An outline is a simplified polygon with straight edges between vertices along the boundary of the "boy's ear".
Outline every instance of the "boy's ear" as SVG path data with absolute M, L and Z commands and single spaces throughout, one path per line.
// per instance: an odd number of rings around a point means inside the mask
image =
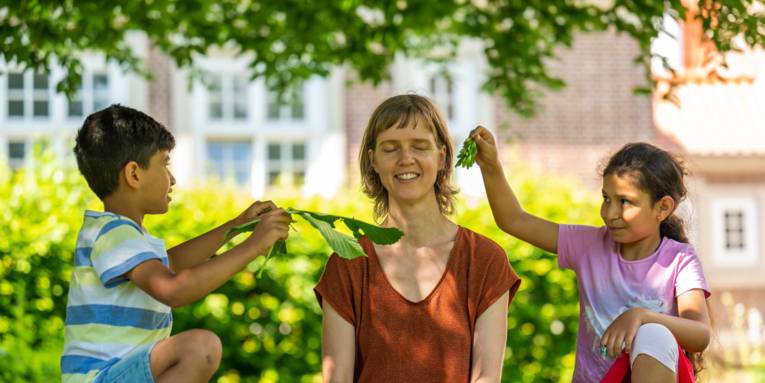
M 122 173 L 124 177 L 127 186 L 133 189 L 137 189 L 140 185 L 140 167 L 137 162 L 133 161 L 129 161 L 123 168 Z
M 676 207 L 676 203 L 674 199 L 670 196 L 664 196 L 656 202 L 655 206 L 657 213 L 657 218 L 659 222 L 663 221 L 673 213 Z

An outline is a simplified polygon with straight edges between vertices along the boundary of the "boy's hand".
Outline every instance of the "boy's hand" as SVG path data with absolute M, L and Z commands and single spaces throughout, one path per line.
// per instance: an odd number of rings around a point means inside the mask
M 260 220 L 252 234 L 241 244 L 249 247 L 254 251 L 256 255 L 265 255 L 272 246 L 279 240 L 286 240 L 289 232 L 289 226 L 292 221 L 290 214 L 280 208 L 276 208 L 262 213 L 257 216 Z
M 475 141 L 478 151 L 476 157 L 476 163 L 480 166 L 482 170 L 487 170 L 487 168 L 500 167 L 495 139 L 489 130 L 484 127 L 479 125 L 470 132 L 469 136 Z
M 234 226 L 242 225 L 251 221 L 257 218 L 262 214 L 266 213 L 269 211 L 274 210 L 278 208 L 273 202 L 269 200 L 270 201 L 257 201 L 252 204 L 233 220 Z

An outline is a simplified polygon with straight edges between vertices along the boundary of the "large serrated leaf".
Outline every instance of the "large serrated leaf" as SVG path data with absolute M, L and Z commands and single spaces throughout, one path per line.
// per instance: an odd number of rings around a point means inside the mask
M 313 215 L 306 212 L 298 213 L 298 214 L 316 228 L 333 251 L 344 258 L 351 259 L 363 256 L 366 256 L 362 248 L 356 239 L 350 236 L 337 231 L 326 221 L 321 219 L 315 218 Z

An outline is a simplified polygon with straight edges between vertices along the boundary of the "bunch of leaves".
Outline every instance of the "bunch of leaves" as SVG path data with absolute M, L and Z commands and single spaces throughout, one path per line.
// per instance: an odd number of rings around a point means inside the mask
M 651 43 L 664 28 L 666 16 L 684 22 L 686 14 L 684 1 L 615 0 L 611 1 L 542 1 L 520 2 L 410 0 L 389 2 L 352 0 L 280 1 L 201 0 L 192 2 L 181 0 L 128 0 L 117 2 L 86 0 L 54 2 L 40 0 L 4 1 L 0 18 L 0 39 L 4 44 L 0 54 L 2 61 L 40 72 L 50 72 L 53 61 L 65 72 L 57 87 L 73 96 L 80 87 L 83 69 L 82 52 L 100 52 L 106 60 L 118 63 L 122 68 L 148 76 L 151 72 L 128 37 L 135 31 L 143 31 L 150 45 L 164 52 L 181 68 L 191 68 L 190 73 L 196 73 L 195 58 L 219 47 L 229 47 L 248 61 L 251 77 L 264 79 L 267 85 L 283 94 L 315 75 L 328 76 L 335 67 L 351 66 L 361 79 L 378 84 L 389 78 L 389 67 L 397 55 L 415 57 L 441 63 L 455 56 L 461 42 L 466 39 L 482 41 L 488 66 L 484 89 L 505 98 L 509 106 L 523 115 L 533 114 L 540 86 L 558 90 L 564 82 L 549 71 L 549 62 L 555 62 L 557 48 L 571 46 L 575 36 L 582 32 L 615 30 L 629 35 L 638 42 L 640 53 L 636 60 L 644 66 L 647 83 L 652 80 L 651 59 L 660 54 L 651 49 Z M 703 10 L 696 15 L 705 33 L 720 52 L 735 50 L 734 37 L 741 37 L 748 45 L 762 47 L 765 43 L 765 36 L 762 32 L 762 15 L 750 0 L 696 2 Z
M 333 251 L 343 258 L 350 259 L 366 256 L 358 241 L 363 236 L 367 236 L 373 243 L 384 245 L 395 243 L 405 234 L 397 228 L 387 228 L 374 225 L 354 218 L 320 213 L 310 211 L 287 208 L 286 212 L 292 215 L 301 217 L 315 228 Z M 241 233 L 253 231 L 261 219 L 255 219 L 249 222 L 230 229 L 226 234 L 226 238 L 230 239 Z M 261 269 L 259 275 L 263 271 L 266 262 L 274 256 L 283 256 L 287 254 L 286 244 L 285 240 L 280 240 L 271 248 Z M 340 221 L 352 232 L 353 237 L 337 230 L 335 225 L 336 221 Z
M 473 166 L 475 162 L 476 157 L 477 153 L 477 147 L 475 141 L 470 137 L 465 139 L 462 147 L 459 152 L 457 158 L 456 167 L 463 167 L 467 169 Z

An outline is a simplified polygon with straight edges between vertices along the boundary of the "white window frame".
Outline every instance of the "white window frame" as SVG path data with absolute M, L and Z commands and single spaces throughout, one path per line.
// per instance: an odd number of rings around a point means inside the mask
M 250 101 L 250 88 L 252 84 L 249 79 L 246 72 L 242 71 L 217 71 L 207 75 L 220 81 L 220 89 L 216 92 L 211 91 L 207 83 L 203 85 L 205 96 L 205 115 L 207 121 L 215 123 L 242 123 L 246 122 L 251 118 Z M 212 101 L 217 101 L 221 103 L 221 117 L 214 117 L 210 111 Z M 236 116 L 236 105 L 244 106 L 244 116 Z M 212 99 L 218 97 L 217 92 L 220 92 L 219 100 Z
M 236 161 L 229 155 L 224 157 L 223 168 L 224 178 L 218 181 L 225 182 L 230 179 L 233 179 L 238 186 L 250 189 L 253 183 L 253 173 L 252 166 L 255 155 L 255 149 L 251 137 L 221 137 L 209 136 L 204 141 L 204 146 L 203 150 L 205 161 L 204 160 L 205 176 L 207 178 L 212 178 L 213 174 L 209 170 L 211 160 L 208 155 L 208 145 L 211 143 L 246 143 L 249 147 L 249 155 L 250 157 L 247 166 L 249 167 L 247 181 L 244 183 L 240 184 L 236 177 Z
M 265 177 L 265 183 L 266 188 L 270 188 L 277 187 L 281 185 L 292 185 L 296 187 L 301 187 L 305 186 L 305 179 L 308 168 L 309 144 L 309 140 L 282 140 L 270 139 L 265 142 L 265 149 L 264 157 L 266 166 Z M 302 144 L 304 148 L 303 160 L 294 159 L 293 149 L 296 144 Z M 279 145 L 280 155 L 279 160 L 272 160 L 269 153 L 271 145 Z M 271 171 L 277 171 L 280 175 L 279 182 L 271 183 Z M 295 178 L 295 173 L 299 171 L 303 173 L 303 178 L 299 184 Z
M 20 137 L 10 136 L 5 142 L 5 149 L 7 163 L 10 168 L 16 170 L 25 167 L 29 163 L 32 153 L 33 145 L 34 143 L 31 137 Z M 11 159 L 10 144 L 16 142 L 22 142 L 24 145 L 24 158 L 20 159 Z
M 715 263 L 724 266 L 738 267 L 755 265 L 759 262 L 758 251 L 759 246 L 758 239 L 759 228 L 758 221 L 758 206 L 755 197 L 739 196 L 732 197 L 717 198 L 711 201 L 712 225 L 712 257 Z M 743 220 L 743 232 L 744 249 L 726 249 L 726 222 L 725 213 L 731 211 L 740 211 L 744 213 Z
M 428 79 L 428 91 L 430 95 L 444 115 L 444 117 L 448 123 L 454 120 L 456 116 L 455 91 L 455 82 L 451 72 L 434 72 Z
M 19 90 L 10 91 L 8 81 L 6 81 L 4 90 L 2 91 L 6 93 L 5 107 L 6 113 L 5 118 L 9 121 L 48 121 L 52 119 L 54 114 L 54 96 L 52 84 L 54 80 L 51 73 L 37 73 L 31 70 L 22 71 L 20 70 L 11 70 L 6 72 L 6 78 L 9 79 L 11 74 L 21 74 L 23 78 L 23 88 Z M 23 116 L 11 116 L 8 103 L 12 100 L 19 100 L 19 96 L 11 96 L 20 92 L 23 105 Z M 43 100 L 47 101 L 47 115 L 43 116 L 34 116 L 34 103 L 39 100 Z M 41 74 L 47 76 L 47 88 L 43 89 L 38 89 L 34 88 L 34 75 Z
M 286 95 L 286 102 L 282 104 L 278 104 L 276 92 L 269 90 L 267 96 L 265 108 L 265 115 L 267 120 L 272 122 L 285 121 L 306 121 L 306 94 L 305 83 L 298 91 L 297 97 L 292 91 Z M 299 100 L 302 110 L 302 116 L 298 117 L 294 116 L 293 112 L 293 108 L 296 104 L 296 99 Z M 278 115 L 274 117 L 270 114 L 272 107 L 278 107 Z
M 113 98 L 112 93 L 113 81 L 108 70 L 105 68 L 102 70 L 86 70 L 82 76 L 82 82 L 80 87 L 71 100 L 66 99 L 65 108 L 65 117 L 70 120 L 80 121 L 85 117 L 96 111 L 109 106 Z M 95 80 L 96 76 L 105 76 L 107 80 L 106 89 L 95 90 Z M 70 115 L 71 102 L 79 102 L 82 104 L 81 109 L 82 113 L 79 115 Z M 98 99 L 106 100 L 105 105 L 97 105 Z

